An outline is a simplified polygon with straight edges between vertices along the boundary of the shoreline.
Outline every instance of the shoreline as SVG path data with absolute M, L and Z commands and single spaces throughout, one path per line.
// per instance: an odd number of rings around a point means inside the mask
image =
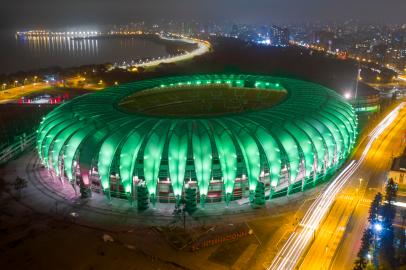
M 197 44 L 198 43 L 187 42 L 181 39 L 177 39 L 167 38 L 158 34 L 150 33 L 139 33 L 137 34 L 106 34 L 94 36 L 80 37 L 76 37 L 70 38 L 74 41 L 91 40 L 104 40 L 127 39 L 134 39 L 145 40 L 153 42 L 159 44 L 164 45 L 166 50 L 171 49 L 176 46 L 181 48 L 179 49 L 188 50 L 195 49 Z
M 163 46 L 167 55 L 159 57 L 159 58 L 163 59 L 172 55 L 183 53 L 189 53 L 199 48 L 199 43 L 187 41 L 177 38 L 176 39 L 166 38 L 160 35 L 150 33 L 152 34 L 136 34 L 126 35 L 122 34 L 106 35 L 84 37 L 80 37 L 72 38 L 73 42 L 77 41 L 88 40 L 95 40 L 134 39 L 143 40 L 155 43 Z M 50 65 L 38 68 L 30 69 L 22 69 L 9 72 L 0 72 L 0 78 L 14 77 L 18 77 L 23 74 L 27 74 L 52 73 L 56 70 L 60 71 L 62 70 L 79 69 L 85 66 L 104 66 L 114 64 L 116 61 L 113 59 L 108 61 L 98 63 L 94 63 L 77 65 L 72 65 L 66 66 L 59 64 Z M 145 57 L 139 57 L 136 59 L 140 62 L 149 58 Z

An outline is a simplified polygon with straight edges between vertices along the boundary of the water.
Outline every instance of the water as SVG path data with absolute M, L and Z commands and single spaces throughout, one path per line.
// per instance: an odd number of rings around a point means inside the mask
M 91 64 L 115 63 L 153 57 L 166 56 L 167 54 L 165 46 L 146 39 L 135 38 L 131 39 L 127 38 L 88 40 L 75 40 L 65 37 L 40 37 L 18 38 L 11 32 L 0 32 L 0 74 L 16 72 L 21 70 L 25 71 L 54 66 L 69 67 Z

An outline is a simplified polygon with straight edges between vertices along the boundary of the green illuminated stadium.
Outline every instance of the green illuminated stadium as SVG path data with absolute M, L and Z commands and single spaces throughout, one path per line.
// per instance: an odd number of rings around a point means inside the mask
M 186 186 L 196 188 L 200 202 L 229 201 L 252 197 L 258 182 L 263 182 L 270 197 L 279 192 L 287 193 L 313 185 L 335 171 L 346 159 L 355 141 L 357 133 L 357 119 L 353 108 L 337 93 L 314 83 L 278 77 L 246 75 L 194 75 L 142 81 L 109 88 L 103 91 L 77 98 L 60 106 L 44 118 L 38 130 L 37 145 L 39 155 L 42 161 L 54 175 L 78 184 L 82 191 L 87 190 L 102 192 L 107 195 L 133 200 L 136 196 L 136 185 L 146 185 L 151 200 L 165 202 L 179 201 Z

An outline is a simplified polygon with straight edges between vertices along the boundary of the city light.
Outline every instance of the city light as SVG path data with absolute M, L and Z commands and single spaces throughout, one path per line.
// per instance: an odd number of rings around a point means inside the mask
M 117 267 L 126 268 L 126 249 L 138 252 L 144 268 L 164 268 L 169 257 L 180 268 L 219 268 L 283 270 L 366 269 L 394 269 L 402 266 L 404 228 L 401 215 L 406 206 L 401 197 L 403 160 L 406 142 L 406 28 L 405 20 L 406 0 L 388 4 L 383 0 L 368 6 L 368 0 L 346 3 L 292 0 L 273 6 L 243 1 L 165 1 L 111 1 L 78 1 L 44 4 L 5 0 L 0 73 L 0 173 L 8 194 L 0 199 L 9 220 L 1 229 L 9 233 L 2 251 L 7 259 L 2 262 L 4 270 L 25 268 L 28 260 L 31 268 L 70 266 L 79 269 L 88 257 L 103 256 L 105 261 L 115 254 Z M 66 228 L 62 234 L 37 234 L 33 237 L 20 237 L 45 225 L 41 217 L 46 217 L 49 227 Z M 27 184 L 24 190 L 17 189 L 21 177 Z M 65 256 L 73 248 L 79 256 Z M 28 226 L 13 226 L 23 221 Z
M 382 226 L 383 225 L 379 223 L 375 223 L 373 226 L 374 230 L 379 233 L 380 232 L 381 232 L 383 228 Z

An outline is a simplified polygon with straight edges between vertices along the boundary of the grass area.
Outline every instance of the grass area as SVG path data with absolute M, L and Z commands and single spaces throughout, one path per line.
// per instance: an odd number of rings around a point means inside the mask
M 18 140 L 18 136 L 21 136 L 24 132 L 27 135 L 33 132 L 37 127 L 42 117 L 51 111 L 55 106 L 48 104 L 39 105 L 35 104 L 26 104 L 22 105 L 13 103 L 15 104 L 0 104 L 0 147 L 6 145 L 10 144 Z
M 17 95 L 15 101 L 4 100 L 0 106 L 0 146 L 8 145 L 18 140 L 18 136 L 20 136 L 24 133 L 29 134 L 35 131 L 39 124 L 42 118 L 54 108 L 58 105 L 56 104 L 17 104 L 17 100 L 24 95 Z M 25 94 L 24 97 L 32 99 L 37 96 L 47 94 L 54 97 L 68 94 L 68 99 L 69 99 L 91 92 L 86 90 L 80 89 L 71 90 L 69 89 L 54 87 L 48 87 L 50 88 L 40 89 Z
M 211 84 L 207 85 L 191 85 L 168 87 L 146 90 L 136 93 L 123 100 L 120 104 L 123 108 L 129 111 L 155 115 L 191 116 L 210 115 L 217 115 L 225 113 L 233 113 L 270 107 L 280 102 L 285 98 L 287 93 L 285 90 L 263 89 L 240 87 L 231 87 L 226 84 Z

